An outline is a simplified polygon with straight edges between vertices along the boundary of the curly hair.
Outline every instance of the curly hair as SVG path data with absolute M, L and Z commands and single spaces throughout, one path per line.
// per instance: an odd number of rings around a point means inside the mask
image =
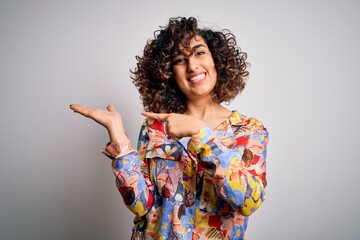
M 200 29 L 195 18 L 177 17 L 179 18 L 170 18 L 168 25 L 154 32 L 154 39 L 148 40 L 143 52 L 143 56 L 136 56 L 137 64 L 135 70 L 130 72 L 135 75 L 132 77 L 134 85 L 138 88 L 145 111 L 172 113 L 184 113 L 186 110 L 186 98 L 177 85 L 174 77 L 172 64 L 173 58 L 179 54 L 179 48 L 180 44 L 186 49 L 190 49 L 190 40 L 196 36 L 201 36 L 207 44 L 212 55 L 217 73 L 217 81 L 215 86 L 211 93 L 214 101 L 218 103 L 229 102 L 235 98 L 244 88 L 249 74 L 247 70 L 247 54 L 237 47 L 235 37 L 228 30 L 216 31 L 209 29 Z

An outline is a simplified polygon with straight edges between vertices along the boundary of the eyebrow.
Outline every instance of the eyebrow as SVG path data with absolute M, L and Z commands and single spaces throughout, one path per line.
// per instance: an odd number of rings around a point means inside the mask
M 200 43 L 201 44 L 198 44 L 193 47 L 192 46 L 192 51 L 194 51 L 199 48 L 202 47 L 207 47 L 205 45 Z M 183 53 L 184 52 L 180 51 L 175 55 L 178 56 L 183 55 Z
M 202 44 L 199 44 L 195 45 L 192 49 L 193 51 L 201 47 L 206 47 L 206 46 Z

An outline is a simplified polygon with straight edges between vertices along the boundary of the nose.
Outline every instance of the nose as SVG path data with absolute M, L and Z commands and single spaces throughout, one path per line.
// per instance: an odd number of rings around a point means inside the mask
M 188 57 L 187 66 L 187 70 L 188 72 L 192 72 L 196 71 L 196 70 L 198 67 L 198 63 L 196 59 L 196 58 L 193 57 L 193 56 L 189 56 L 191 57 Z

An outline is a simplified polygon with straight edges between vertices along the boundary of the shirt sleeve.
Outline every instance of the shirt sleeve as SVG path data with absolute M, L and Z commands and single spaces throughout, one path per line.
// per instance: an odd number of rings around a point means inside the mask
M 114 141 L 107 144 L 107 146 L 102 149 L 102 152 L 111 159 L 113 159 L 112 164 L 112 169 L 116 179 L 116 185 L 123 198 L 126 205 L 137 217 L 141 217 L 145 215 L 153 205 L 154 199 L 152 191 L 153 187 L 149 177 L 149 172 L 148 163 L 145 156 L 149 138 L 148 135 L 148 126 L 145 120 L 141 128 L 138 141 L 138 150 L 136 151 L 131 147 L 129 138 L 124 134 Z
M 245 131 L 239 130 L 234 139 L 233 144 L 229 147 L 224 146 L 216 136 L 215 132 L 209 127 L 204 127 L 196 135 L 192 136 L 188 144 L 188 150 L 193 154 L 199 156 L 206 173 L 210 175 L 220 197 L 227 201 L 235 210 L 246 216 L 251 215 L 261 204 L 264 199 L 265 195 L 264 189 L 266 185 L 266 149 L 268 141 L 268 131 L 258 120 L 252 119 L 252 125 L 245 127 L 250 131 Z

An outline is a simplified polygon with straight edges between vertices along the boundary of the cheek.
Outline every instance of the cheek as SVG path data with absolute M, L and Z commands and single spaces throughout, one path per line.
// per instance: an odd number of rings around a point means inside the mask
M 180 79 L 182 78 L 180 77 L 184 75 L 184 74 L 182 69 L 180 68 L 174 68 L 173 71 L 173 75 L 177 82 L 179 78 Z
M 174 77 L 176 82 L 178 86 L 184 85 L 185 81 L 186 83 L 185 73 L 181 71 L 177 70 L 174 70 Z
M 211 58 L 211 61 L 209 61 L 209 68 L 212 69 L 215 73 L 216 71 L 215 64 L 213 60 Z
M 214 61 L 212 57 L 208 58 L 205 62 L 204 60 L 204 65 L 208 70 L 208 71 L 213 73 L 215 72 L 216 74 L 216 70 Z
M 185 82 L 177 79 L 176 77 L 175 80 L 175 81 L 177 85 L 181 92 L 184 92 L 185 89 L 187 89 L 187 87 Z
M 217 79 L 217 73 L 214 62 L 212 60 L 208 62 L 207 67 L 207 68 L 209 72 L 212 76 L 210 76 L 216 79 Z

